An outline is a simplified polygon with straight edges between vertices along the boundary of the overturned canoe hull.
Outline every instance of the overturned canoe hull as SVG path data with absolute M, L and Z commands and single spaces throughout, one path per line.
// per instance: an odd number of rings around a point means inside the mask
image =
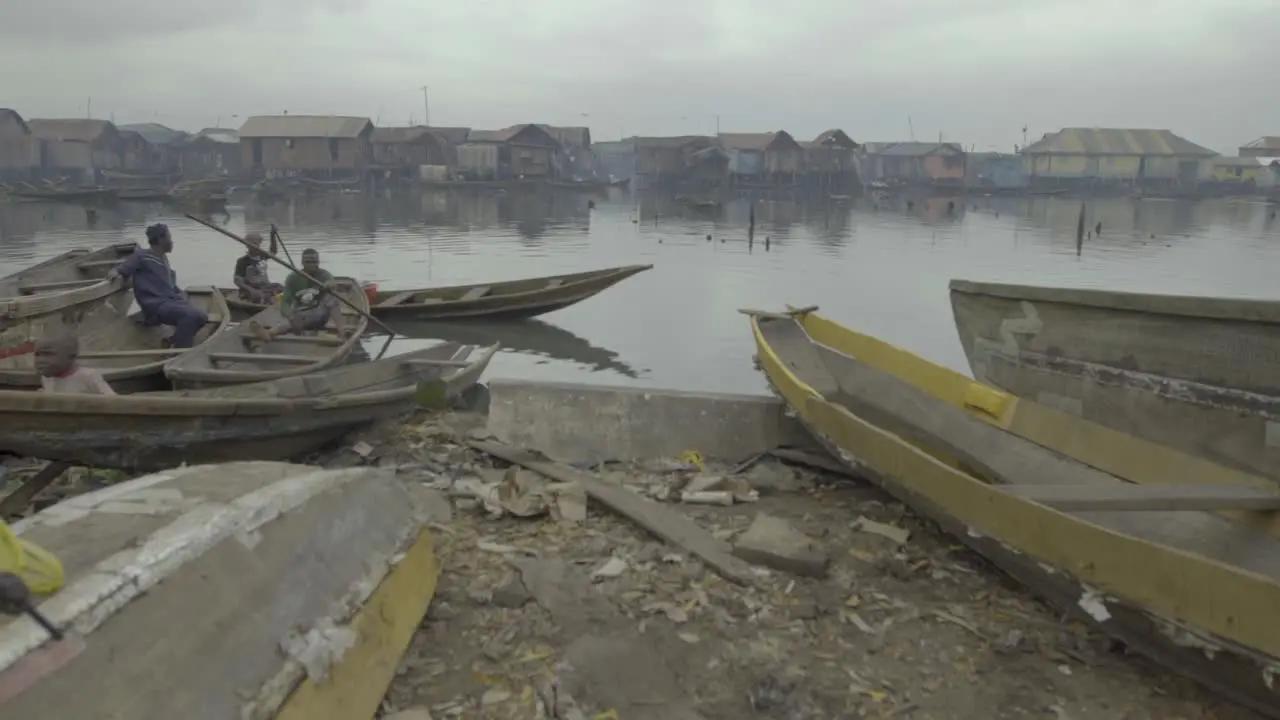
M 1240 486 L 1277 500 L 1267 480 L 1197 458 L 1003 393 L 811 313 L 794 317 L 751 318 L 760 366 L 799 419 L 834 455 L 942 527 L 1036 593 L 1163 664 L 1269 716 L 1280 717 L 1280 632 L 1271 631 L 1272 602 L 1280 602 L 1278 524 L 1261 518 L 1206 512 L 1066 512 L 1023 495 L 1071 476 L 1085 480 L 1085 490 L 1167 484 Z M 1000 485 L 993 473 L 1009 477 L 1009 467 L 1018 469 L 1019 485 Z
M 203 390 L 111 396 L 0 391 L 0 452 L 98 467 L 137 470 L 157 470 L 180 465 L 247 460 L 276 460 L 294 458 L 320 449 L 356 429 L 409 412 L 427 391 L 440 401 L 455 397 L 479 381 L 498 347 L 480 349 L 449 342 L 404 355 L 281 380 Z
M 568 307 L 588 299 L 638 273 L 651 269 L 652 265 L 637 265 L 585 272 L 510 281 L 398 291 L 392 290 L 377 293 L 371 305 L 372 314 L 377 318 L 389 322 L 422 322 L 452 320 L 516 320 L 536 317 Z M 267 306 L 244 302 L 236 290 L 229 289 L 225 292 L 229 305 L 239 318 L 261 311 Z
M 439 571 L 430 535 L 422 527 L 434 510 L 425 492 L 384 472 L 365 468 L 330 470 L 279 463 L 244 463 L 185 468 L 145 477 L 58 504 L 14 526 L 20 537 L 59 556 L 68 575 L 64 588 L 40 603 L 40 609 L 69 636 L 58 644 L 29 619 L 10 619 L 0 627 L 0 715 L 33 719 L 128 717 L 140 720 L 256 718 L 372 717 L 433 594 Z
M 951 299 L 958 334 L 975 378 L 982 382 L 1136 436 L 1193 453 L 1201 457 L 1280 480 L 1280 323 L 1280 302 L 1139 294 L 1096 290 L 1047 288 L 952 280 Z

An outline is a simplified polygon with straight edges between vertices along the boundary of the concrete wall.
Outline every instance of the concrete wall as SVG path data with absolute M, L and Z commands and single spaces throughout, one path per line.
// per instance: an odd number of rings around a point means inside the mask
M 540 451 L 558 461 L 570 463 L 641 459 L 674 458 L 686 450 L 697 450 L 704 458 L 735 462 L 779 446 L 817 448 L 813 440 L 795 421 L 785 416 L 785 405 L 771 396 L 713 394 L 564 383 L 496 379 L 490 382 L 489 431 L 504 442 Z

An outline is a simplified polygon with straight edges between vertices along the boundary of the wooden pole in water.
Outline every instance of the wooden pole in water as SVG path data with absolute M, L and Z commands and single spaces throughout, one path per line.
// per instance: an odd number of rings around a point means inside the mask
M 372 324 L 376 325 L 388 333 L 388 338 L 375 359 L 381 359 L 392 341 L 398 335 L 390 327 L 354 304 L 338 293 L 332 293 L 338 300 L 367 319 Z M 256 249 L 241 237 L 209 221 L 188 213 L 185 217 L 220 233 L 251 249 Z M 292 263 L 282 259 L 273 253 L 266 252 L 265 256 L 293 272 L 298 274 L 317 286 L 324 286 L 318 280 L 296 267 Z
M 754 239 L 755 226 L 756 222 L 755 217 L 755 205 L 754 200 L 750 200 L 749 213 L 748 240 L 749 243 L 753 243 Z
M 1085 233 L 1086 209 L 1086 203 L 1082 200 L 1079 213 L 1076 234 L 1076 239 L 1077 255 L 1081 254 L 1084 235 Z
M 270 227 L 271 254 L 275 254 L 275 247 L 277 243 L 284 252 L 286 258 L 292 265 L 293 261 L 289 251 L 278 231 L 276 224 L 272 223 Z

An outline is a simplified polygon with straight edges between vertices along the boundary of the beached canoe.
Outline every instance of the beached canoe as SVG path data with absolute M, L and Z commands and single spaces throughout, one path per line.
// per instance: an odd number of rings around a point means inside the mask
M 336 291 L 366 314 L 358 313 L 344 305 L 342 310 L 346 320 L 345 337 L 338 337 L 330 322 L 327 332 L 313 335 L 280 335 L 272 342 L 258 345 L 252 352 L 248 343 L 254 336 L 247 322 L 238 324 L 192 351 L 170 361 L 165 365 L 165 373 L 176 389 L 214 387 L 222 385 L 263 381 L 321 371 L 344 362 L 358 344 L 368 322 L 368 297 L 353 278 L 339 278 L 340 285 Z M 254 316 L 251 320 L 269 328 L 285 323 L 280 304 L 275 304 Z
M 1140 294 L 1100 290 L 1048 288 L 952 280 L 951 299 L 958 335 L 976 379 L 1104 425 L 1216 461 L 1280 480 L 1280 301 Z
M 0 616 L 0 717 L 36 720 L 100 718 L 222 720 L 233 718 L 300 720 L 373 717 L 434 594 L 440 570 L 427 522 L 439 518 L 439 497 L 385 470 L 363 467 L 335 470 L 291 464 L 264 462 L 188 467 L 146 476 L 56 504 L 13 526 L 20 539 L 52 553 L 64 565 L 65 585 L 39 602 L 39 609 L 67 634 L 57 642 L 30 619 Z
M 126 312 L 133 300 L 126 283 L 120 280 L 106 282 L 103 278 L 108 270 L 130 254 L 136 246 L 131 243 L 107 246 L 95 251 L 76 249 L 0 279 L 0 358 L 32 353 L 34 349 L 34 341 L 44 335 L 69 327 L 88 328 L 117 319 Z
M 92 188 L 34 189 L 20 188 L 12 191 L 14 195 L 27 200 L 78 202 L 99 201 L 114 201 L 117 197 L 117 190 L 113 188 L 90 187 Z
M 98 370 L 118 394 L 165 390 L 171 387 L 163 372 L 166 362 L 192 350 L 166 348 L 166 341 L 172 333 L 173 327 L 145 324 L 140 314 L 120 317 L 79 334 L 80 348 L 80 364 Z M 192 304 L 204 310 L 210 319 L 196 337 L 196 347 L 230 324 L 230 314 L 223 295 L 215 287 L 189 288 L 186 293 Z M 0 358 L 0 388 L 33 389 L 40 387 L 40 379 L 35 370 L 33 353 Z
M 812 313 L 752 316 L 758 359 L 768 379 L 805 426 L 837 456 L 1040 595 L 1162 663 L 1272 717 L 1280 717 L 1280 626 L 1273 621 L 1280 602 L 1280 499 L 1272 482 L 1009 395 L 869 336 L 862 335 Z
M 406 354 L 280 380 L 199 390 L 108 396 L 0 390 L 0 452 L 49 460 L 61 460 L 95 467 L 148 470 L 211 462 L 290 459 L 312 452 L 354 430 L 412 409 L 416 404 L 455 397 L 476 383 L 498 349 L 444 343 Z
M 559 310 L 587 299 L 636 274 L 651 269 L 653 265 L 635 265 L 586 272 L 510 281 L 398 291 L 392 290 L 378 292 L 372 303 L 373 315 L 382 321 L 428 321 L 474 319 L 499 319 L 510 320 L 534 317 Z M 266 307 L 240 300 L 235 289 L 225 290 L 233 313 L 248 315 Z

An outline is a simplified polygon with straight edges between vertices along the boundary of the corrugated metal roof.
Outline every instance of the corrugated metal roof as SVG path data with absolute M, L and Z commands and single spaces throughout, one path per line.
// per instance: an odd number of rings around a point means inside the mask
M 933 154 L 963 154 L 963 148 L 953 143 L 921 142 L 902 142 L 890 144 L 879 151 L 879 155 L 894 157 L 922 157 Z
M 858 144 L 849 137 L 843 130 L 837 128 L 827 130 L 820 134 L 812 141 L 812 145 L 816 146 L 827 145 L 834 145 L 851 149 L 857 148 Z
M 774 141 L 778 133 L 770 132 L 763 133 L 722 133 L 718 135 L 718 139 L 723 148 L 734 150 L 762 151 L 768 148 Z
M 1280 136 L 1263 136 L 1243 146 L 1242 149 L 1257 149 L 1276 150 L 1280 155 Z
M 471 132 L 470 128 L 462 127 L 440 127 L 430 126 L 429 130 L 452 144 L 457 145 L 467 142 L 470 131 Z
M 384 144 L 395 144 L 415 142 L 431 132 L 426 126 L 413 126 L 411 127 L 380 127 L 373 130 L 370 136 L 370 142 Z
M 187 137 L 187 133 L 156 123 L 135 123 L 118 126 L 121 131 L 130 131 L 138 133 L 150 144 L 160 146 L 173 145 L 181 142 Z
M 1023 149 L 1024 154 L 1167 156 L 1198 157 L 1211 157 L 1219 154 L 1189 141 L 1167 130 L 1155 129 L 1066 128 L 1056 133 L 1048 134 L 1040 140 Z
M 502 142 L 505 138 L 506 130 L 485 130 L 471 129 L 466 137 L 467 142 Z
M 26 122 L 32 134 L 43 140 L 56 140 L 82 142 L 93 142 L 103 134 L 114 127 L 109 121 L 96 119 L 31 119 Z
M 30 129 L 20 114 L 14 110 L 6 108 L 0 108 L 0 117 L 8 117 L 15 121 L 18 126 L 22 128 L 25 132 L 30 133 Z
M 356 138 L 373 126 L 372 122 L 368 117 L 338 116 L 280 115 L 282 116 L 256 116 L 248 118 L 238 131 L 241 138 Z
M 629 139 L 636 148 L 657 149 L 667 148 L 672 149 L 677 149 L 699 141 L 712 142 L 712 138 L 708 136 L 692 135 L 685 135 L 681 136 L 649 137 L 636 136 Z
M 566 147 L 589 148 L 591 144 L 591 140 L 589 128 L 569 126 L 554 126 L 541 124 L 536 125 Z

